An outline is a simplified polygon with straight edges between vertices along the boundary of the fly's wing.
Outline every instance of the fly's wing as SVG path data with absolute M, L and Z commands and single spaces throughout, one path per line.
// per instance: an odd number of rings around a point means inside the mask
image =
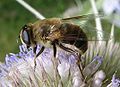
M 67 18 L 62 18 L 62 20 L 77 20 L 75 19 L 84 20 L 91 20 L 97 18 L 97 17 L 102 18 L 105 16 L 103 13 L 99 13 L 101 14 L 88 14 L 76 16 Z
M 88 38 L 89 41 L 92 41 L 90 40 L 95 41 L 93 40 L 97 41 L 101 40 L 102 41 L 108 41 L 110 38 L 111 40 L 110 36 L 110 32 L 109 34 L 106 30 L 105 32 L 103 28 L 103 30 L 99 30 L 93 26 L 96 26 L 93 24 L 89 24 L 93 22 L 88 21 L 90 22 L 89 23 L 87 21 L 85 24 L 81 24 L 79 25 L 83 30 L 86 34 Z
M 67 18 L 63 18 L 62 21 L 66 23 L 67 22 L 72 23 L 76 25 L 80 26 L 80 28 L 84 31 L 87 36 L 89 41 L 92 41 L 90 40 L 95 41 L 93 40 L 97 41 L 100 40 L 105 41 L 110 39 L 109 36 L 110 36 L 109 33 L 102 30 L 102 31 L 96 29 L 98 28 L 95 28 L 95 18 L 99 18 L 97 17 L 104 19 L 104 15 L 103 14 L 97 15 L 91 14 L 87 14 L 89 15 L 84 15 L 73 17 Z M 77 38 L 82 40 L 84 39 L 82 38 Z M 99 39 L 98 37 L 99 35 Z

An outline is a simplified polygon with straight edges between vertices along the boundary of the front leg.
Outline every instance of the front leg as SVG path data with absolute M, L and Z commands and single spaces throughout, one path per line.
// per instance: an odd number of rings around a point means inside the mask
M 54 42 L 52 42 L 53 48 L 53 54 L 55 58 L 56 56 L 57 51 L 56 44 L 55 42 Z
M 36 55 L 37 45 L 33 48 L 34 54 L 35 52 L 34 64 L 35 64 L 34 69 L 35 70 L 37 64 L 36 63 L 36 58 L 44 51 L 45 47 L 43 45 L 42 47 L 38 53 Z

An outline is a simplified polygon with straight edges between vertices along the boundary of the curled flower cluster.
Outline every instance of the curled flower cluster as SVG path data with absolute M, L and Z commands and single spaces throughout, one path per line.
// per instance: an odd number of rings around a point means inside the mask
M 116 47 L 119 48 L 119 46 L 114 45 L 110 48 L 108 43 L 106 47 L 105 48 L 105 43 L 102 48 L 102 49 L 97 46 L 96 48 L 93 46 L 98 45 L 94 42 L 91 44 L 89 44 L 88 50 L 81 58 L 80 66 L 77 65 L 78 58 L 74 53 L 72 54 L 60 49 L 58 49 L 57 54 L 55 59 L 53 56 L 53 49 L 51 48 L 46 48 L 42 54 L 38 56 L 36 60 L 37 64 L 37 65 L 34 71 L 34 60 L 35 56 L 32 48 L 28 49 L 24 46 L 25 45 L 20 46 L 20 52 L 17 54 L 9 53 L 11 54 L 6 55 L 5 62 L 0 64 L 0 87 L 46 87 L 100 87 L 104 86 L 111 87 L 119 87 L 120 81 L 120 80 L 115 78 L 115 74 L 113 73 L 117 70 L 116 69 L 112 69 L 112 71 L 107 68 L 111 68 L 116 67 L 118 66 L 116 64 L 110 65 L 109 66 L 110 62 L 109 57 L 113 58 L 111 57 L 115 56 L 116 57 L 114 63 L 120 64 L 116 62 L 118 57 L 116 52 L 113 53 L 109 52 L 109 49 L 116 49 Z M 41 46 L 39 45 L 38 44 L 37 51 L 37 52 L 40 50 Z M 112 73 L 113 77 L 110 76 Z M 106 48 L 106 52 L 104 51 Z M 109 79 L 113 78 L 112 79 L 112 80 Z M 104 56 L 103 54 L 104 52 Z

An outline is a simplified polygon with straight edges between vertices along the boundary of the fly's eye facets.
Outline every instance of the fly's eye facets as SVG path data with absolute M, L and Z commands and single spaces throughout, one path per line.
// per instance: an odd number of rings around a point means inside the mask
M 27 30 L 23 30 L 22 33 L 22 37 L 23 43 L 27 44 L 25 45 L 30 45 L 30 38 L 29 31 Z

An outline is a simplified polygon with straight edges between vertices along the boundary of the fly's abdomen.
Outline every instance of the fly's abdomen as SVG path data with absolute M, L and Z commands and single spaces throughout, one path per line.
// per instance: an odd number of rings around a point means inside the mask
M 76 47 L 82 51 L 83 53 L 87 50 L 88 46 L 88 42 L 86 34 L 85 34 L 81 28 L 77 25 L 72 24 L 68 23 L 63 23 L 65 24 L 61 25 L 61 29 L 60 27 L 61 31 L 65 31 L 63 32 L 64 36 L 64 37 L 62 41 L 64 43 L 76 46 Z

